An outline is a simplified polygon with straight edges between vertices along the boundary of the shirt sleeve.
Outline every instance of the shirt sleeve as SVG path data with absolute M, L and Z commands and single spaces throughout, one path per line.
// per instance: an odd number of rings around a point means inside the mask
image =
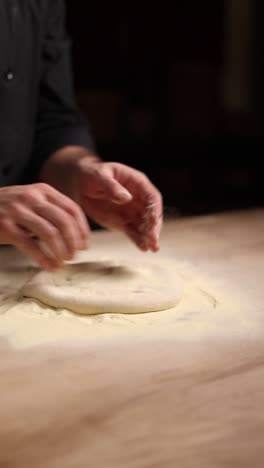
M 35 132 L 35 139 L 33 155 L 34 172 L 38 173 L 43 163 L 52 154 L 63 147 L 71 145 L 84 147 L 95 153 L 95 147 L 90 130 L 90 126 L 77 107 L 75 100 L 72 75 L 71 54 L 71 42 L 65 30 L 65 6 L 63 0 L 52 0 L 48 9 L 46 23 L 46 30 L 43 43 L 41 62 L 37 118 Z

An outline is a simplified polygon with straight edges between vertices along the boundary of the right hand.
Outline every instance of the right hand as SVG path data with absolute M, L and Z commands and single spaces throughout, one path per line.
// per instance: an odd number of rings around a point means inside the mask
M 82 250 L 86 248 L 90 233 L 89 226 L 85 216 L 79 205 L 49 185 L 42 183 L 37 183 L 32 185 L 4 187 L 0 188 L 0 244 L 10 244 L 14 245 L 25 254 L 30 256 L 41 268 L 48 271 L 52 271 L 63 266 L 64 261 L 72 259 L 77 250 Z M 50 255 L 39 246 L 38 240 L 48 247 Z

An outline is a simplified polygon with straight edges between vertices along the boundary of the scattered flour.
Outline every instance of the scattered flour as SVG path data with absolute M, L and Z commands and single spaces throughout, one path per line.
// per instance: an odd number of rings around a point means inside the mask
M 9 252 L 3 262 L 4 267 L 0 272 L 0 332 L 3 337 L 8 338 L 14 347 L 23 348 L 44 344 L 53 343 L 57 345 L 70 344 L 82 344 L 95 342 L 99 345 L 111 341 L 133 339 L 153 340 L 155 338 L 172 338 L 176 340 L 199 341 L 205 337 L 238 336 L 257 332 L 254 322 L 250 321 L 250 317 L 237 291 L 232 290 L 230 284 L 205 273 L 202 267 L 194 266 L 191 262 L 175 260 L 175 269 L 184 282 L 184 294 L 179 304 L 174 308 L 159 312 L 132 315 L 116 314 L 105 314 L 89 316 L 80 316 L 63 309 L 56 310 L 45 306 L 38 301 L 21 297 L 20 291 L 24 284 L 32 278 L 36 272 L 33 266 L 28 266 L 24 260 L 16 254 Z M 92 254 L 87 253 L 90 259 Z

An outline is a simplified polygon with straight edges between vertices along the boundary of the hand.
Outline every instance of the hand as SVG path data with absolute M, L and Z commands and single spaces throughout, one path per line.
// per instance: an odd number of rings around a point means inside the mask
M 0 244 L 12 244 L 26 254 L 30 256 L 45 270 L 53 270 L 62 266 L 64 261 L 72 258 L 77 250 L 86 248 L 87 241 L 89 237 L 89 228 L 84 214 L 79 206 L 73 201 L 50 186 L 42 183 L 25 186 L 16 186 L 0 188 Z M 36 237 L 46 245 L 51 255 L 44 251 L 36 240 Z
M 156 253 L 159 249 L 159 237 L 162 224 L 163 211 L 161 194 L 144 174 L 130 167 L 117 163 L 91 163 L 88 158 L 83 158 L 79 163 L 80 203 L 86 213 L 99 224 L 107 228 L 121 230 L 143 251 L 151 250 Z

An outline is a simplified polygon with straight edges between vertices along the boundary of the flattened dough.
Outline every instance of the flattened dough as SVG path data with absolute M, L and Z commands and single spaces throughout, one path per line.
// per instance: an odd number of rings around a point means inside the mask
M 36 299 L 53 308 L 67 309 L 78 314 L 91 314 L 114 313 L 129 314 L 159 311 L 171 308 L 177 305 L 183 294 L 183 282 L 176 272 L 158 261 L 156 263 L 145 261 L 131 260 L 118 260 L 101 260 L 68 265 L 64 268 L 54 273 L 41 272 L 36 274 L 22 289 L 22 296 Z

